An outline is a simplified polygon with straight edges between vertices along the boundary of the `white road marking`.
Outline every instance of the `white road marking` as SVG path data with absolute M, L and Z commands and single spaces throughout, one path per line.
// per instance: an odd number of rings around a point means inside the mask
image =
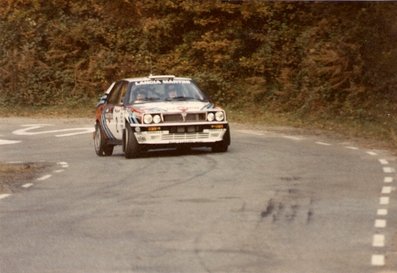
M 390 202 L 390 198 L 388 197 L 380 197 L 379 204 L 382 205 L 388 205 Z
M 299 137 L 286 135 L 284 135 L 281 137 L 288 139 L 295 140 L 296 141 L 300 141 L 304 139 L 303 137 Z
M 380 164 L 385 165 L 389 164 L 389 162 L 387 160 L 383 159 L 379 159 Z
M 385 183 L 392 183 L 393 181 L 393 177 L 385 177 L 384 180 Z
M 57 169 L 59 170 L 55 170 L 54 173 L 59 173 L 64 172 L 64 169 Z
M 329 143 L 319 141 L 314 143 L 317 143 L 315 144 L 326 146 L 331 146 L 331 144 Z
M 0 145 L 4 145 L 15 144 L 19 143 L 22 141 L 14 140 L 10 140 L 0 139 Z
M 384 266 L 385 264 L 385 256 L 383 255 L 372 255 L 371 262 L 372 265 L 375 266 Z
M 394 173 L 395 171 L 395 169 L 390 167 L 383 167 L 383 172 L 386 173 Z
M 57 165 L 59 165 L 63 168 L 68 168 L 69 166 L 67 162 L 57 162 Z
M 382 194 L 390 194 L 392 191 L 392 187 L 388 186 L 383 186 L 382 189 Z
M 374 156 L 378 155 L 377 154 L 377 153 L 370 151 L 365 152 L 369 155 Z
M 21 186 L 24 188 L 28 188 L 34 185 L 32 184 L 34 183 L 27 183 Z
M 386 209 L 378 209 L 377 211 L 377 215 L 381 215 L 384 216 L 388 214 L 388 210 Z
M 385 245 L 385 236 L 382 234 L 375 234 L 373 237 L 373 247 L 384 247 Z
M 84 134 L 92 133 L 96 130 L 93 128 L 74 128 L 73 130 L 81 130 L 81 132 L 70 133 L 66 134 L 54 135 L 57 137 L 64 137 L 77 135 Z M 64 129 L 64 130 L 68 130 L 68 129 Z M 73 129 L 69 129 L 70 130 L 71 130 Z
M 26 128 L 16 130 L 12 132 L 13 134 L 18 135 L 36 135 L 45 134 L 58 133 L 71 132 L 75 131 L 74 133 L 58 134 L 54 136 L 59 137 L 72 136 L 74 135 L 85 134 L 94 132 L 94 128 L 92 127 L 76 128 L 62 129 L 52 130 L 48 130 L 32 132 L 32 130 L 34 130 L 42 128 L 48 126 L 55 126 L 51 124 L 29 124 L 27 125 L 21 125 Z
M 357 147 L 350 146 L 346 146 L 345 148 L 353 150 L 359 150 L 359 148 Z
M 375 225 L 373 225 L 377 228 L 385 228 L 387 224 L 387 221 L 383 219 L 376 219 L 375 221 Z
M 51 177 L 53 175 L 47 174 L 49 175 L 45 175 L 36 179 L 38 181 L 43 181 Z
M 6 198 L 12 194 L 0 194 L 0 200 Z

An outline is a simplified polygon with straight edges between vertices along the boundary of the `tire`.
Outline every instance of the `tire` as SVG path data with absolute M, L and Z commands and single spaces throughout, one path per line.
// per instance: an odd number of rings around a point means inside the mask
M 123 134 L 123 149 L 126 158 L 135 158 L 139 157 L 142 151 L 142 150 L 136 139 L 132 129 L 129 124 L 126 124 L 126 128 Z
M 96 124 L 95 128 L 94 139 L 94 143 L 95 151 L 98 156 L 111 156 L 113 152 L 114 146 L 112 145 L 107 144 L 104 135 L 103 131 L 100 125 L 98 124 Z
M 227 129 L 227 130 L 224 136 L 223 135 L 223 140 L 215 143 L 212 146 L 212 152 L 217 153 L 223 153 L 227 151 L 231 141 L 230 134 L 230 130 L 228 126 Z

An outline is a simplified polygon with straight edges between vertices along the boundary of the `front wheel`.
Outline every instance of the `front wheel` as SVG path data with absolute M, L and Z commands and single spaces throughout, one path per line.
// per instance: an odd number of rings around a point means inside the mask
M 94 143 L 95 151 L 98 156 L 111 156 L 113 152 L 114 146 L 106 143 L 106 139 L 105 139 L 100 125 L 98 124 L 96 124 L 95 128 L 94 139 Z
M 123 149 L 125 153 L 125 157 L 128 158 L 135 158 L 139 157 L 142 151 L 141 147 L 137 141 L 135 136 L 131 127 L 127 124 L 123 136 Z
M 230 130 L 228 126 L 226 133 L 225 131 L 225 135 L 223 136 L 223 140 L 215 143 L 212 146 L 212 152 L 217 153 L 222 153 L 227 151 L 231 141 L 230 134 Z

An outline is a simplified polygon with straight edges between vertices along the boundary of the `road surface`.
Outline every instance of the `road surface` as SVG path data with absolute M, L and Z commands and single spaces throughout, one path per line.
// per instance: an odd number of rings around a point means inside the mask
M 85 119 L 40 120 L 21 118 L 1 118 L 0 123 L 0 162 L 14 164 L 21 162 L 41 162 L 48 166 L 28 181 L 18 181 L 21 185 L 14 193 L 0 193 L 0 273 L 89 272 L 180 273 L 241 273 L 245 272 L 266 273 L 336 273 L 397 272 L 397 221 L 395 159 L 388 151 L 365 148 L 351 142 L 317 136 L 291 134 L 287 131 L 255 130 L 232 124 L 232 144 L 227 153 L 214 154 L 207 149 L 199 149 L 181 154 L 171 150 L 149 152 L 141 158 L 126 160 L 119 146 L 111 157 L 97 157 L 94 151 L 92 136 L 93 123 Z

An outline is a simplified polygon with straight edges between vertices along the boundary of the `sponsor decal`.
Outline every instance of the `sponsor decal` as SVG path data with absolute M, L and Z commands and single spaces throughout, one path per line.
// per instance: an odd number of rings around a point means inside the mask
M 191 81 L 183 80 L 162 80 L 164 81 L 156 80 L 152 80 L 150 81 L 144 81 L 136 82 L 135 85 L 145 85 L 162 84 L 189 84 L 190 82 Z

